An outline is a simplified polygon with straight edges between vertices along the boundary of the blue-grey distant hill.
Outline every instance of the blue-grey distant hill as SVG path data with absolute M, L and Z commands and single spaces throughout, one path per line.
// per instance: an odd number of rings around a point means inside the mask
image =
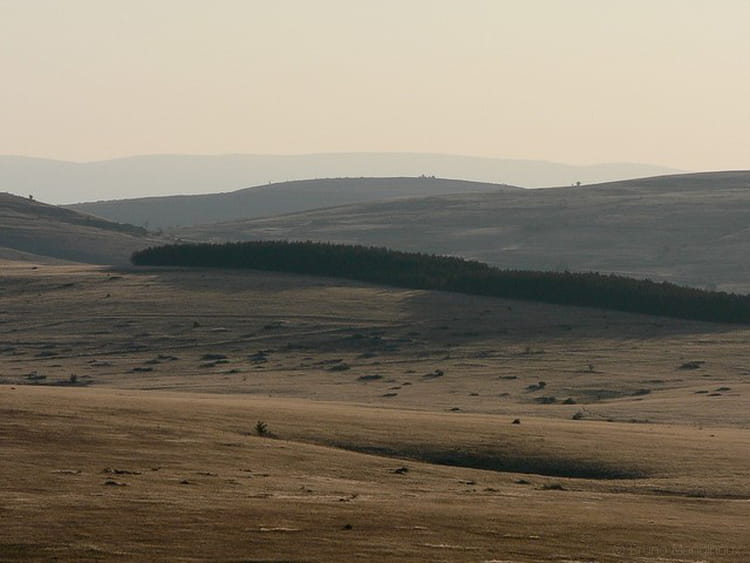
M 223 192 L 264 184 L 315 178 L 356 177 L 414 177 L 422 175 L 531 187 L 569 185 L 576 182 L 589 183 L 640 177 L 678 172 L 672 169 L 644 164 L 622 163 L 576 166 L 544 161 L 518 160 L 435 154 L 407 153 L 335 153 L 302 155 L 150 155 L 81 163 L 15 156 L 0 156 L 0 190 L 24 196 L 33 194 L 37 200 L 60 204 L 105 200 L 184 194 L 199 194 Z

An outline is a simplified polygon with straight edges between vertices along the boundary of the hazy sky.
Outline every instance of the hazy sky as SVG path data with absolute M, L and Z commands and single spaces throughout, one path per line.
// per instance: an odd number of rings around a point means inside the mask
M 579 164 L 612 161 L 648 162 L 686 169 L 750 168 L 750 0 L 0 0 L 0 153 L 87 161 L 146 153 L 258 153 L 275 154 L 376 151 L 435 152 L 514 158 L 544 159 Z

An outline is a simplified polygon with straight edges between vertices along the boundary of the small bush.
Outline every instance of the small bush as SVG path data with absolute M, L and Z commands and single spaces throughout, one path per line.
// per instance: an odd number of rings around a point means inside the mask
M 270 436 L 270 432 L 268 426 L 266 422 L 259 420 L 255 426 L 255 432 L 257 436 L 262 437 L 266 437 Z
M 562 491 L 566 490 L 562 484 L 558 483 L 550 483 L 548 484 L 543 484 L 541 487 L 542 490 L 557 490 Z
M 539 404 L 545 404 L 543 405 L 553 404 L 557 402 L 557 401 L 556 397 L 552 396 L 541 396 L 543 397 L 538 397 L 534 399 L 535 402 Z
M 208 353 L 201 356 L 201 360 L 223 360 L 227 359 L 227 356 L 223 354 Z
M 378 374 L 373 374 L 369 375 L 363 375 L 356 378 L 360 381 L 372 381 L 379 380 L 383 378 L 383 376 Z

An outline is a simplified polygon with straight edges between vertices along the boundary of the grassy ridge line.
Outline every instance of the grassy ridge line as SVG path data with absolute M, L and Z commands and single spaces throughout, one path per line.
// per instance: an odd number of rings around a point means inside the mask
M 750 296 L 731 294 L 678 286 L 667 282 L 660 283 L 605 274 L 502 270 L 480 262 L 451 257 L 397 251 L 381 248 L 325 243 L 278 241 L 255 241 L 217 244 L 183 244 L 154 247 L 133 253 L 131 260 L 135 265 L 242 268 L 338 277 L 408 288 L 453 291 L 477 295 L 591 307 L 704 321 L 742 323 L 750 323 Z

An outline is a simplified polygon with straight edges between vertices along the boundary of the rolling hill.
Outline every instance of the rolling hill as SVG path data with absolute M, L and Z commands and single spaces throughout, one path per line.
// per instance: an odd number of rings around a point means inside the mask
M 615 163 L 586 166 L 576 166 L 544 161 L 501 159 L 439 154 L 405 153 L 331 153 L 300 155 L 147 155 L 92 162 L 70 162 L 19 156 L 0 156 L 0 187 L 4 190 L 23 195 L 33 194 L 37 199 L 57 204 L 87 201 L 184 194 L 212 193 L 265 184 L 312 178 L 341 177 L 387 177 L 424 175 L 534 187 L 568 185 L 577 181 L 588 183 L 677 172 L 668 168 L 645 164 Z
M 346 178 L 303 180 L 248 188 L 227 193 L 146 198 L 85 203 L 74 205 L 69 208 L 106 218 L 110 220 L 144 226 L 153 229 L 278 215 L 332 206 L 397 198 L 472 192 L 515 191 L 522 189 L 504 185 L 425 177 L 413 178 Z
M 174 233 L 181 238 L 198 241 L 276 239 L 315 240 L 381 246 L 402 250 L 458 255 L 507 268 L 608 272 L 697 286 L 743 292 L 750 291 L 750 264 L 745 260 L 750 250 L 750 171 L 737 171 L 664 176 L 587 186 L 533 190 L 506 190 L 489 193 L 458 194 L 341 206 L 276 217 L 229 222 L 178 229 Z
M 0 192 L 0 259 L 42 262 L 72 261 L 99 264 L 121 264 L 126 262 L 133 251 L 158 242 L 143 229 L 135 226 L 115 223 L 70 210 Z

